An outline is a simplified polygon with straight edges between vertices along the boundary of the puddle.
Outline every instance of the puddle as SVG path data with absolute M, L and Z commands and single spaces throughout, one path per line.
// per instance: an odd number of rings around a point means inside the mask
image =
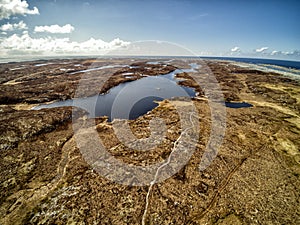
M 54 64 L 52 63 L 43 63 L 39 64 L 35 64 L 34 66 L 36 67 L 40 67 Z
M 108 66 L 103 66 L 99 67 L 91 68 L 83 70 L 81 70 L 69 73 L 71 74 L 71 75 L 80 73 L 84 73 L 94 71 L 105 69 L 114 68 L 118 68 L 129 67 L 129 65 L 106 65 Z
M 225 102 L 225 106 L 229 108 L 246 108 L 253 107 L 253 105 L 245 102 Z

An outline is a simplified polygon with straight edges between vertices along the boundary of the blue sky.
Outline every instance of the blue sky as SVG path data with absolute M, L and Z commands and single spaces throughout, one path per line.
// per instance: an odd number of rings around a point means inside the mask
M 224 0 L 198 1 L 176 0 L 156 1 L 88 0 L 84 1 L 76 0 L 27 0 L 27 10 L 19 12 L 13 11 L 9 15 L 4 13 L 7 8 L 0 9 L 0 27 L 9 24 L 19 24 L 10 29 L 8 25 L 2 29 L 0 37 L 0 49 L 2 44 L 3 51 L 6 55 L 17 54 L 52 54 L 79 54 L 84 51 L 80 44 L 85 43 L 85 49 L 90 49 L 90 45 L 109 48 L 126 45 L 130 42 L 145 40 L 157 40 L 173 42 L 185 46 L 200 55 L 265 57 L 270 58 L 286 58 L 300 60 L 300 1 L 279 1 L 275 0 L 269 1 L 234 1 Z M 52 43 L 46 46 L 46 51 L 37 47 L 19 47 L 12 43 L 35 42 L 43 46 L 45 42 Z M 0 7 L 7 1 L 12 1 L 19 4 L 23 0 L 0 0 Z M 63 30 L 56 29 L 50 25 L 58 25 Z M 26 27 L 19 25 L 22 20 Z M 77 52 L 71 50 L 75 45 Z M 56 47 L 60 45 L 69 47 Z M 34 6 L 38 11 L 34 12 Z M 29 51 L 24 52 L 25 48 Z

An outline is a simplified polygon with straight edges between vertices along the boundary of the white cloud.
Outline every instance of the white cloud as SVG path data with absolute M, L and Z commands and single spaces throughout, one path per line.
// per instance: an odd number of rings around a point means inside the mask
M 288 56 L 295 56 L 299 57 L 300 55 L 300 51 L 299 50 L 295 50 L 291 52 L 281 52 L 281 54 Z
M 13 24 L 9 23 L 3 24 L 1 27 L 0 25 L 0 30 L 2 31 L 6 31 L 21 30 L 28 29 L 27 25 L 22 21 L 18 22 L 20 23 L 15 23 Z
M 13 29 L 13 25 L 9 23 L 5 24 L 0 27 L 0 30 L 5 31 L 12 31 Z
M 29 6 L 26 0 L 0 0 L 0 20 L 3 19 L 8 19 L 9 17 L 14 15 L 39 14 L 39 11 L 37 7 L 33 7 L 33 9 L 29 9 L 28 6 Z
M 281 51 L 277 51 L 275 50 L 271 52 L 272 57 L 273 55 L 277 55 L 281 54 Z
M 273 58 L 280 59 L 299 59 L 300 55 L 300 51 L 299 50 L 287 51 L 274 50 L 271 52 L 264 52 L 264 56 L 269 56 Z M 261 52 L 259 52 L 255 51 L 259 54 L 255 54 L 258 56 Z
M 240 52 L 240 48 L 239 47 L 235 47 L 231 49 L 231 52 Z
M 63 26 L 56 25 L 44 26 L 36 26 L 34 29 L 35 32 L 40 32 L 57 33 L 62 33 L 60 34 L 67 33 L 71 33 L 75 29 L 72 25 L 68 24 L 67 24 Z
M 51 37 L 39 38 L 33 38 L 25 31 L 22 35 L 12 34 L 14 35 L 4 38 L 0 39 L 0 56 L 34 54 L 46 55 L 69 54 L 103 54 L 108 51 L 116 49 L 119 47 L 124 47 L 129 45 L 131 43 L 123 41 L 118 38 L 110 42 L 106 42 L 100 39 L 89 38 L 89 40 L 82 42 L 74 42 L 67 38 L 55 38 Z
M 262 47 L 255 50 L 255 51 L 259 53 L 266 52 L 264 51 L 268 50 L 268 47 Z
M 298 57 L 300 56 L 300 52 L 299 50 L 295 50 L 290 52 L 286 51 L 279 51 L 275 50 L 271 52 L 270 55 L 273 56 L 285 56 Z
M 280 54 L 287 55 L 287 56 L 291 55 L 295 55 L 297 52 L 298 51 L 293 51 L 291 52 L 287 51 L 284 51 L 280 52 Z

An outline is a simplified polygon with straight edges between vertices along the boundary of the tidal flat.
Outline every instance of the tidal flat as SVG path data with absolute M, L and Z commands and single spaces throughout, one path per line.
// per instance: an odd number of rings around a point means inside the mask
M 134 58 L 90 59 L 58 59 L 0 64 L 0 194 L 0 224 L 261 224 L 300 224 L 300 79 L 277 71 L 260 70 L 256 67 L 229 61 L 185 58 L 155 59 Z M 141 151 L 129 148 L 116 136 L 113 126 L 117 120 L 110 120 L 108 115 L 89 116 L 91 112 L 76 110 L 74 106 L 35 108 L 44 105 L 98 95 L 105 95 L 118 86 L 147 78 L 167 75 L 179 69 L 182 70 L 174 75 L 175 83 L 196 94 L 178 95 L 170 98 L 154 99 L 157 104 L 127 121 L 133 134 L 139 139 L 149 137 L 151 133 L 148 123 L 155 117 L 162 118 L 166 128 L 163 139 L 150 151 Z M 180 141 L 183 130 L 175 105 L 188 109 L 188 104 L 193 104 L 197 110 L 199 119 L 199 134 L 196 140 L 194 152 L 186 164 L 170 178 L 152 185 L 139 186 L 130 174 L 124 174 L 124 179 L 133 185 L 125 185 L 112 181 L 94 169 L 83 156 L 74 137 L 74 123 L 85 123 L 92 121 L 97 134 L 109 153 L 120 162 L 136 166 L 147 166 L 168 159 L 173 149 Z M 199 165 L 204 154 L 211 135 L 212 123 L 210 101 L 207 91 L 193 77 L 204 79 L 206 73 L 212 74 L 218 82 L 226 111 L 226 127 L 225 134 L 216 156 L 205 170 L 199 170 Z M 227 107 L 225 106 L 245 103 L 247 107 Z M 155 93 L 160 93 L 164 87 L 154 86 Z M 85 132 L 88 136 L 91 131 L 87 128 Z M 199 67 L 190 69 L 195 63 Z

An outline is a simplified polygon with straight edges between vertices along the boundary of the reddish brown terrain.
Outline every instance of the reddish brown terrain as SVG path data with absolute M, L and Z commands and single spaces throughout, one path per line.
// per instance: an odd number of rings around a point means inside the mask
M 75 59 L 70 59 L 0 64 L 0 215 L 0 224 L 195 224 L 300 224 L 300 81 L 295 78 L 277 73 L 242 67 L 233 62 L 208 60 L 199 62 L 195 59 L 170 61 L 166 66 L 159 64 L 146 64 L 147 59 Z M 173 176 L 152 186 L 128 186 L 115 183 L 96 171 L 84 158 L 76 143 L 72 122 L 93 120 L 88 118 L 82 113 L 72 120 L 72 107 L 31 110 L 36 105 L 73 98 L 80 82 L 88 84 L 81 94 L 88 96 L 99 93 L 106 93 L 110 88 L 122 83 L 140 79 L 145 75 L 153 76 L 170 72 L 178 68 L 188 68 L 190 62 L 196 62 L 201 66 L 194 75 L 201 77 L 210 70 L 218 81 L 226 102 L 247 102 L 254 106 L 249 108 L 226 108 L 226 132 L 217 156 L 204 171 L 199 171 L 199 165 L 210 136 L 211 124 L 211 112 L 205 92 L 191 77 L 189 73 L 181 73 L 176 77 L 183 78 L 180 84 L 196 88 L 200 95 L 191 100 L 199 112 L 199 137 L 196 141 L 196 149 L 188 163 Z M 113 122 L 107 122 L 105 117 L 96 119 L 96 130 L 104 145 L 113 156 L 124 163 L 135 165 L 148 165 L 167 159 L 181 137 L 180 121 L 173 104 L 188 107 L 185 99 L 176 98 L 162 101 L 156 108 L 144 115 L 129 122 L 131 130 L 139 138 L 150 136 L 149 121 L 154 117 L 163 118 L 167 128 L 164 140 L 152 151 L 137 151 L 128 148 L 117 138 L 112 127 Z M 85 73 L 79 71 L 107 65 L 130 65 L 122 68 L 107 68 L 100 72 L 96 70 Z M 133 73 L 129 78 L 123 73 Z

